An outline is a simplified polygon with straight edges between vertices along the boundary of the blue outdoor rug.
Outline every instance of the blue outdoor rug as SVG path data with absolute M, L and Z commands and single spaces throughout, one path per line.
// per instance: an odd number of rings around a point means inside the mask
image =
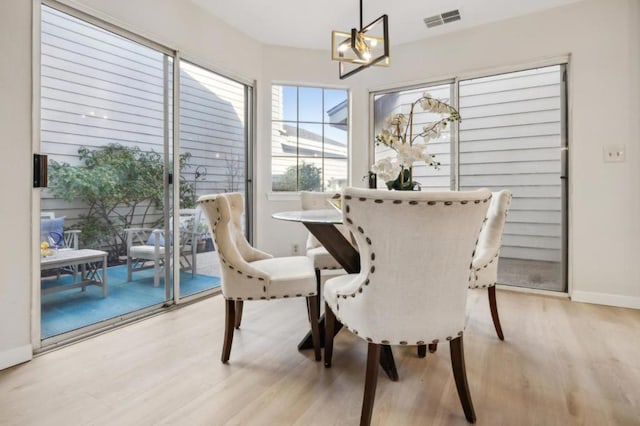
M 102 288 L 95 286 L 87 286 L 84 292 L 79 288 L 75 288 L 41 296 L 41 338 L 47 338 L 105 320 L 113 318 L 147 307 L 164 302 L 165 298 L 164 280 L 162 278 L 158 287 L 153 287 L 153 269 L 133 273 L 133 281 L 126 282 L 127 269 L 125 264 L 108 268 L 107 272 L 108 280 L 108 294 L 107 298 L 102 298 Z M 196 274 L 192 276 L 190 272 L 180 273 L 180 296 L 184 297 L 220 286 L 220 278 L 216 277 Z M 71 283 L 71 275 L 63 275 L 60 280 L 48 279 L 42 281 L 42 288 L 49 288 L 58 285 Z

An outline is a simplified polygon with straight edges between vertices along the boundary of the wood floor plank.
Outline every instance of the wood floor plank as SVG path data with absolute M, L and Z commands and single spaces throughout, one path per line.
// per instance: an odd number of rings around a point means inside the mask
M 235 334 L 229 365 L 220 364 L 224 323 L 224 303 L 219 295 L 37 357 L 33 361 L 0 371 L 0 425 L 225 425 L 358 425 L 363 392 L 367 343 L 343 329 L 335 339 L 333 367 L 329 369 L 313 359 L 312 351 L 297 352 L 296 345 L 308 330 L 304 299 L 245 303 L 242 326 Z M 499 309 L 506 341 L 498 341 L 491 319 L 485 291 L 469 291 L 465 351 L 468 379 L 479 425 L 640 425 L 640 311 L 576 303 L 564 299 L 504 291 L 497 291 Z M 391 383 L 382 372 L 379 376 L 372 425 L 467 425 L 452 377 L 448 344 L 442 344 L 435 353 L 418 359 L 415 347 L 393 347 L 401 381 Z

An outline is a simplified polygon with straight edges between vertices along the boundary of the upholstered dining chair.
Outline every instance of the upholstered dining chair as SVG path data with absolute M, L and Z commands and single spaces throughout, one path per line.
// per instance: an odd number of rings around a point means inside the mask
M 467 290 L 472 272 L 471 265 L 479 234 L 491 197 L 490 191 L 486 189 L 462 192 L 389 191 L 349 188 L 343 191 L 342 207 L 343 221 L 355 237 L 360 252 L 361 272 L 332 278 L 325 282 L 325 367 L 331 367 L 332 360 L 334 328 L 338 320 L 353 333 L 368 342 L 364 395 L 360 423 L 368 426 L 372 415 L 381 345 L 423 345 L 430 342 L 449 341 L 452 367 L 458 393 L 467 421 L 474 423 L 476 418 L 466 377 L 463 346 L 463 336 Z
M 221 286 L 226 308 L 225 323 L 225 334 L 221 361 L 226 364 L 229 360 L 235 327 L 239 329 L 244 301 L 302 297 L 306 298 L 309 319 L 311 327 L 315 358 L 318 362 L 321 358 L 316 286 L 315 275 L 312 261 L 307 256 L 274 257 L 251 246 L 244 236 L 241 224 L 243 209 L 243 199 L 240 193 L 206 195 L 199 198 L 198 202 L 208 220 L 220 262 L 222 278 Z
M 343 268 L 339 263 L 315 237 L 309 231 L 306 244 L 306 255 L 313 261 L 316 277 L 318 295 L 321 295 L 321 270 L 339 270 Z M 322 192 L 300 191 L 301 206 L 302 210 L 319 210 L 332 208 L 329 203 L 328 200 L 335 196 L 335 193 L 327 192 Z M 351 240 L 343 226 L 338 225 L 338 229 L 344 234 L 348 241 Z
M 486 220 L 480 233 L 477 249 L 472 264 L 473 273 L 469 286 L 471 288 L 487 288 L 490 308 L 492 318 L 496 332 L 500 340 L 504 340 L 504 337 L 499 318 L 496 299 L 495 285 L 497 280 L 498 264 L 503 233 L 512 196 L 510 190 L 502 190 L 492 194 L 492 199 L 487 213 Z
M 497 277 L 499 256 L 506 219 L 512 196 L 509 190 L 493 192 L 487 215 L 480 233 L 476 251 L 472 263 L 472 273 L 468 288 L 475 289 L 487 288 L 490 309 L 492 318 L 497 335 L 500 340 L 504 340 L 504 337 L 498 313 L 495 288 Z M 426 354 L 426 349 L 423 345 L 418 350 L 418 355 L 423 358 Z M 437 344 L 429 343 L 429 352 L 436 352 Z

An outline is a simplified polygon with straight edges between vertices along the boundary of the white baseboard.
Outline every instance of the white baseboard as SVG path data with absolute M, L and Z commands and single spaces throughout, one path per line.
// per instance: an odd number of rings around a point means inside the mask
M 569 298 L 569 295 L 565 292 L 537 289 L 532 288 L 515 286 L 511 285 L 496 284 L 496 289 L 501 290 L 531 294 L 541 295 L 545 296 L 561 298 Z
M 15 348 L 14 348 L 0 352 L 0 370 L 31 360 L 33 351 L 31 345 L 25 345 Z
M 597 304 L 619 307 L 627 308 L 640 309 L 640 297 L 634 297 L 611 294 L 590 292 L 578 291 L 573 291 L 570 297 L 572 301 L 579 302 Z

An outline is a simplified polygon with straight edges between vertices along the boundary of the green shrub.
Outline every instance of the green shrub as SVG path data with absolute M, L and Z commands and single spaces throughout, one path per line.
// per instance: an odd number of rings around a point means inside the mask
M 163 183 L 164 161 L 162 154 L 152 151 L 143 151 L 136 147 L 128 147 L 117 144 L 110 144 L 97 149 L 82 147 L 78 149 L 81 164 L 73 165 L 51 161 L 49 167 L 49 187 L 53 195 L 68 202 L 80 201 L 87 205 L 87 211 L 79 216 L 78 228 L 82 230 L 81 239 L 83 246 L 100 248 L 109 251 L 109 259 L 113 261 L 126 254 L 126 236 L 125 229 L 131 227 L 161 227 L 162 221 L 164 187 Z M 193 208 L 194 193 L 193 185 L 180 177 L 180 208 Z M 184 153 L 179 158 L 181 172 L 187 166 L 191 153 Z

